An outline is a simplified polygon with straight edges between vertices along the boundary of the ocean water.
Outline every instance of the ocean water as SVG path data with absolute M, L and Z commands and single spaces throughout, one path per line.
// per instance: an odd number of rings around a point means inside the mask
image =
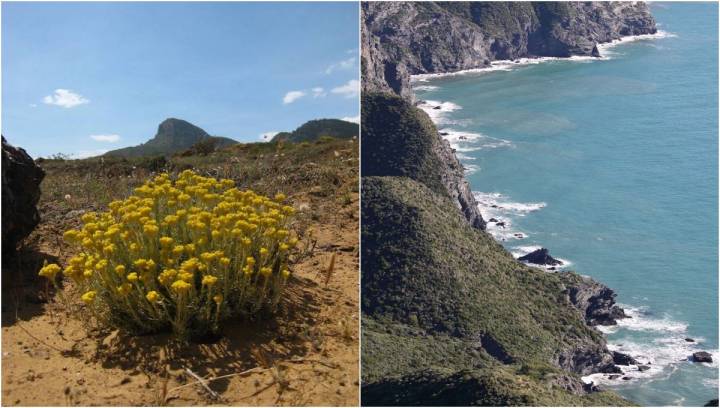
M 625 380 L 596 375 L 587 378 L 644 405 L 701 405 L 718 396 L 718 92 L 718 12 L 716 3 L 651 3 L 651 8 L 663 32 L 602 47 L 602 60 L 585 59 L 499 62 L 490 69 L 451 75 L 417 77 L 413 84 L 419 100 L 460 156 L 486 219 L 495 218 L 506 226 L 489 225 L 490 232 L 518 257 L 542 245 L 570 268 L 605 283 L 618 293 L 618 300 L 632 316 L 615 327 L 605 327 L 610 348 L 623 351 L 652 367 L 643 373 L 629 366 Z M 714 364 L 688 362 L 688 356 L 701 349 L 714 354 Z

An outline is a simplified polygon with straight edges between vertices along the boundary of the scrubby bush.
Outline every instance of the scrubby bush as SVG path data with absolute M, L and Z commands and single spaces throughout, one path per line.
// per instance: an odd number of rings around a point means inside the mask
M 82 301 L 97 319 L 112 326 L 136 333 L 148 333 L 171 330 L 179 337 L 200 336 L 217 331 L 222 321 L 231 316 L 252 316 L 264 308 L 272 310 L 281 298 L 290 274 L 287 264 L 288 253 L 298 241 L 287 229 L 294 211 L 291 206 L 283 205 L 284 194 L 277 194 L 273 200 L 250 191 L 239 191 L 232 180 L 207 178 L 186 170 L 173 182 L 168 174 L 163 174 L 135 189 L 135 194 L 125 200 L 110 202 L 108 212 L 83 214 L 83 229 L 65 231 L 64 239 L 82 250 L 72 258 L 62 272 L 79 287 Z M 40 275 L 48 277 L 54 284 L 61 267 L 51 264 L 41 268 Z

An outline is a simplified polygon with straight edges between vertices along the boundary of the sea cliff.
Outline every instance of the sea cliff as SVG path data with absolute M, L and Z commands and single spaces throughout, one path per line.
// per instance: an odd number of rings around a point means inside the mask
M 625 36 L 657 33 L 655 21 L 645 3 L 641 2 L 364 2 L 361 9 L 362 27 L 362 84 L 365 91 L 391 91 L 412 101 L 413 95 L 409 85 L 411 74 L 442 73 L 489 66 L 492 61 L 539 57 L 599 56 L 598 44 L 612 41 Z

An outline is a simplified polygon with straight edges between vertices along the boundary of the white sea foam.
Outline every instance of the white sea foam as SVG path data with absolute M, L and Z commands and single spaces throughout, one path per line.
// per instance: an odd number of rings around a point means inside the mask
M 471 156 L 469 156 L 459 152 L 456 152 L 456 156 L 458 159 L 459 160 L 464 162 L 467 161 L 472 161 L 476 160 L 476 158 Z
M 452 148 L 459 152 L 464 153 L 487 149 L 492 149 L 504 147 L 515 147 L 510 141 L 498 138 L 494 138 L 480 133 L 461 131 L 448 128 L 439 129 L 439 132 L 443 138 L 449 142 Z M 466 157 L 470 156 L 462 156 Z
M 713 363 L 701 363 L 702 366 L 714 368 L 718 366 L 718 350 L 708 350 L 703 347 L 704 338 L 694 337 L 694 342 L 688 342 L 687 324 L 675 320 L 666 314 L 662 316 L 654 316 L 647 307 L 636 307 L 621 305 L 631 318 L 618 320 L 618 326 L 597 326 L 603 333 L 620 333 L 620 329 L 632 332 L 641 332 L 656 336 L 651 340 L 640 343 L 630 338 L 621 337 L 608 344 L 608 349 L 628 354 L 638 361 L 639 365 L 646 365 L 650 368 L 645 371 L 640 372 L 637 365 L 619 366 L 623 372 L 620 378 L 610 379 L 610 374 L 594 374 L 582 378 L 587 382 L 592 381 L 596 384 L 613 385 L 621 385 L 626 382 L 642 379 L 654 379 L 668 377 L 680 364 L 698 364 L 690 361 L 693 353 L 701 350 L 708 351 L 713 357 Z M 630 380 L 622 380 L 625 376 Z
M 644 307 L 636 307 L 625 305 L 620 305 L 631 318 L 618 320 L 617 326 L 600 326 L 599 328 L 605 333 L 614 333 L 621 329 L 625 329 L 633 331 L 656 332 L 681 333 L 685 333 L 687 329 L 687 324 L 672 319 L 667 315 L 660 317 L 654 316 Z
M 654 40 L 677 37 L 677 35 L 672 33 L 667 32 L 662 30 L 658 30 L 655 34 L 649 34 L 630 36 L 626 36 L 616 40 L 610 42 L 598 44 L 598 51 L 600 51 L 600 54 L 604 56 L 609 51 L 619 45 L 640 41 L 645 41 Z
M 716 378 L 711 378 L 709 379 L 703 379 L 702 382 L 705 387 L 713 389 L 717 389 L 720 385 L 720 381 Z
M 453 121 L 448 119 L 446 114 L 463 108 L 462 107 L 451 102 L 443 102 L 431 100 L 424 100 L 418 106 L 419 108 L 426 112 L 431 119 L 436 125 L 445 124 L 457 124 L 457 121 Z
M 529 203 L 513 202 L 507 197 L 499 193 L 495 193 L 473 192 L 479 208 L 483 217 L 487 223 L 487 231 L 496 239 L 502 241 L 525 239 L 528 235 L 524 232 L 516 230 L 513 226 L 512 218 L 524 216 L 531 212 L 537 211 L 545 207 L 546 203 L 542 202 L 538 203 Z M 496 222 L 488 222 L 492 219 L 498 220 Z
M 476 165 L 463 163 L 464 171 L 465 169 L 465 174 L 468 175 L 475 173 L 480 170 L 480 167 Z
M 413 87 L 413 90 L 418 91 L 431 91 L 439 89 L 439 87 L 438 86 L 426 85 L 418 85 Z

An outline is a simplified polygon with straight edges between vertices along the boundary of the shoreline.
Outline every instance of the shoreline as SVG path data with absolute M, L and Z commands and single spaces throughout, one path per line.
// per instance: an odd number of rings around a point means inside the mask
M 659 30 L 654 34 L 646 34 L 626 36 L 607 42 L 597 44 L 598 50 L 601 52 L 601 56 L 597 57 L 586 55 L 579 55 L 567 57 L 548 57 L 544 56 L 519 58 L 514 60 L 497 60 L 491 61 L 489 66 L 438 73 L 427 73 L 410 75 L 410 84 L 426 82 L 431 79 L 474 74 L 481 74 L 498 71 L 511 71 L 514 67 L 541 64 L 547 62 L 563 61 L 572 62 L 584 62 L 605 61 L 613 59 L 609 56 L 602 54 L 619 45 L 625 44 L 638 41 L 652 40 L 677 37 L 677 35 L 663 30 Z
M 628 318 L 609 326 L 593 326 L 604 338 L 610 351 L 630 355 L 639 361 L 636 365 L 620 366 L 622 372 L 620 377 L 605 373 L 598 373 L 582 376 L 584 383 L 606 386 L 610 388 L 639 387 L 638 381 L 652 381 L 666 374 L 668 368 L 673 371 L 681 364 L 698 364 L 706 367 L 717 368 L 718 350 L 701 348 L 704 339 L 700 338 L 693 342 L 687 342 L 684 338 L 689 336 L 686 323 L 670 321 L 666 317 L 659 320 L 647 315 L 639 308 L 624 304 L 619 306 L 627 311 Z M 485 134 L 468 132 L 449 129 L 453 122 L 442 116 L 462 108 L 451 101 L 420 100 L 415 91 L 432 91 L 440 87 L 425 82 L 439 78 L 499 71 L 510 71 L 517 67 L 555 61 L 583 62 L 604 61 L 614 58 L 609 50 L 619 45 L 640 41 L 677 37 L 677 35 L 659 30 L 656 34 L 628 36 L 598 45 L 602 53 L 602 57 L 576 56 L 566 58 L 552 57 L 524 58 L 513 61 L 503 60 L 494 61 L 487 67 L 450 72 L 412 75 L 410 83 L 416 106 L 426 112 L 436 126 L 440 137 L 453 144 L 454 154 L 459 162 L 461 157 L 467 158 L 457 147 L 457 142 L 471 142 L 481 138 L 489 138 Z M 674 324 L 683 328 L 677 332 L 672 344 L 639 343 L 623 344 L 610 343 L 609 336 L 620 331 L 665 331 Z M 714 362 L 709 364 L 692 362 L 691 353 L 704 349 L 713 355 Z M 486 230 L 497 242 L 504 246 L 510 244 L 507 239 L 500 239 L 489 222 Z M 550 270 L 542 265 L 529 265 L 539 267 L 548 272 L 558 272 L 573 264 L 562 258 L 563 265 L 557 270 Z M 478 206 L 486 222 L 490 219 L 486 208 L 478 202 Z M 464 179 L 476 169 L 468 169 L 466 163 L 461 162 L 465 168 Z M 513 248 L 505 247 L 517 259 L 518 255 Z M 473 194 L 491 194 L 473 191 Z M 459 135 L 464 137 L 457 141 Z M 651 368 L 645 368 L 647 363 Z

